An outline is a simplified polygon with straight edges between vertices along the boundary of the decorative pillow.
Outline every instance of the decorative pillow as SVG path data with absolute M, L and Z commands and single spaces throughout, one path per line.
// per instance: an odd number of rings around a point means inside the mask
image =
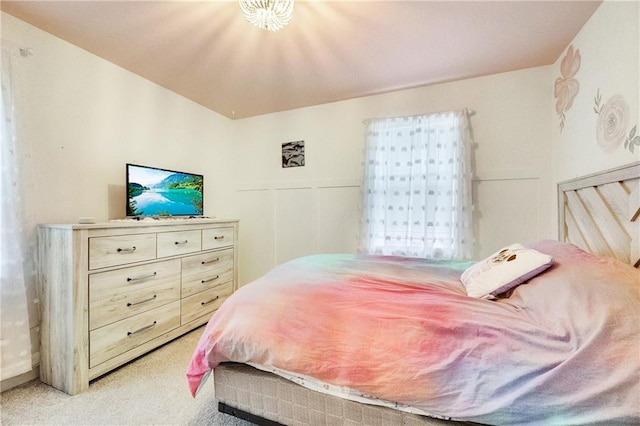
M 513 244 L 502 249 L 465 270 L 461 277 L 461 281 L 469 296 L 480 298 L 492 298 L 513 288 L 525 282 L 539 274 L 548 268 L 553 264 L 553 257 L 533 249 L 527 248 L 520 244 Z

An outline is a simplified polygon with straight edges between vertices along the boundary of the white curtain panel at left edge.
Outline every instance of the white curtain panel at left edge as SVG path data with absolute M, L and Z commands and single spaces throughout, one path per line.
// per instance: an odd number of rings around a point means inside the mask
M 2 84 L 1 157 L 2 168 L 0 190 L 0 198 L 2 205 L 0 212 L 1 223 L 0 248 L 0 303 L 1 319 L 0 352 L 1 364 L 0 379 L 5 380 L 32 370 L 30 331 L 24 265 L 23 228 L 20 217 L 21 206 L 19 145 L 16 133 L 12 80 L 12 63 L 15 59 L 18 47 L 7 46 L 3 39 L 2 44 Z

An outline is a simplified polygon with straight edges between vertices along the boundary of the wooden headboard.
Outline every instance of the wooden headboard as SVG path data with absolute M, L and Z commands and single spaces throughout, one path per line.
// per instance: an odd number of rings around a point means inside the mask
M 640 161 L 625 166 L 567 181 L 558 184 L 559 208 L 559 241 L 569 242 L 593 253 L 617 258 L 640 269 Z

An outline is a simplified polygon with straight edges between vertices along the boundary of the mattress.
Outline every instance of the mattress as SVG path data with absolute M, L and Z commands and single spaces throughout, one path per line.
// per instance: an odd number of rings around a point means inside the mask
M 214 369 L 215 396 L 218 401 L 224 405 L 221 411 L 261 424 L 263 419 L 291 426 L 316 425 L 357 425 L 384 426 L 388 425 L 443 426 L 461 425 L 474 423 L 452 422 L 400 411 L 393 408 L 364 404 L 308 389 L 274 374 L 241 363 L 223 363 Z

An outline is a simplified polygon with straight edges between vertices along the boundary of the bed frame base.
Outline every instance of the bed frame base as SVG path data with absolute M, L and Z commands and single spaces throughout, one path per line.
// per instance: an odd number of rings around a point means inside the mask
M 261 426 L 284 426 L 282 424 L 242 410 L 239 409 L 226 404 L 222 402 L 218 402 L 218 411 L 232 416 L 240 419 L 248 421 L 256 425 Z

